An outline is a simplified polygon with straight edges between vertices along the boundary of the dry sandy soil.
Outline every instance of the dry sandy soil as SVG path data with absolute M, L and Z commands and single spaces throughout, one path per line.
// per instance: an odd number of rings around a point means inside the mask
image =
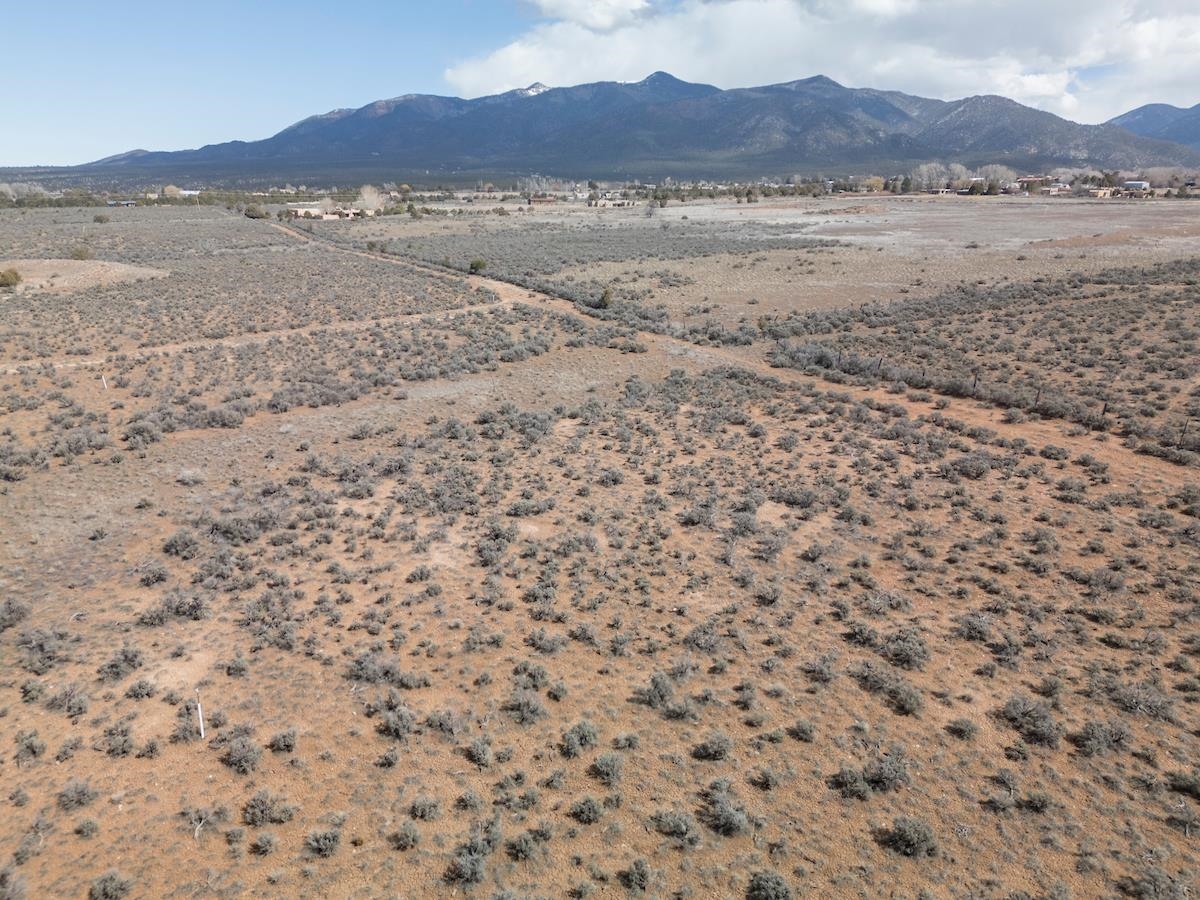
M 114 262 L 95 260 L 51 259 L 2 259 L 0 263 L 0 268 L 17 270 L 22 275 L 22 281 L 12 293 L 19 294 L 30 292 L 41 293 L 68 293 L 98 286 L 109 286 L 126 282 L 165 277 L 168 273 L 162 270 Z
M 0 303 L 0 853 L 0 896 L 251 896 L 1160 898 L 1190 896 L 1197 886 L 1200 821 L 1200 480 L 1186 425 L 1197 396 L 1197 203 L 975 202 L 953 199 L 690 205 L 662 210 L 552 210 L 504 217 L 466 212 L 293 231 L 211 210 L 117 210 L 88 236 L 100 264 L 66 293 L 33 276 Z M 0 243 L 61 273 L 91 210 L 0 214 Z M 927 339 L 947 361 L 967 356 L 1013 396 L 901 384 L 893 374 L 925 353 Z M 614 287 L 614 304 L 596 310 L 571 292 L 584 282 Z M 483 275 L 457 274 L 471 240 L 491 249 Z M 116 283 L 104 274 L 134 266 L 166 277 Z M 1097 394 L 1109 366 L 1123 372 L 1121 390 Z M 531 254 L 565 246 L 571 265 Z M 851 355 L 888 362 L 856 370 Z

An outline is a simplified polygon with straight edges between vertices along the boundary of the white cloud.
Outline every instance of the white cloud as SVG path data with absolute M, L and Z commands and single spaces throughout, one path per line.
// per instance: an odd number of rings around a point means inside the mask
M 589 29 L 606 30 L 629 23 L 640 13 L 647 10 L 649 6 L 648 0 L 533 0 L 533 4 L 541 15 L 546 17 L 577 24 Z
M 811 5 L 814 10 L 827 11 L 835 18 L 848 11 L 856 15 L 864 15 L 888 19 L 895 18 L 910 12 L 917 8 L 917 0 L 819 0 Z
M 1011 0 L 1000 5 L 990 0 L 594 0 L 532 0 L 544 18 L 517 39 L 484 56 L 463 61 L 444 72 L 447 82 L 464 97 L 498 92 L 538 81 L 557 86 L 600 80 L 638 80 L 655 70 L 728 88 L 765 84 L 824 74 L 848 86 L 893 89 L 945 99 L 992 92 L 1081 121 L 1099 122 L 1146 102 L 1164 101 L 1189 106 L 1200 101 L 1200 15 L 1184 0 Z

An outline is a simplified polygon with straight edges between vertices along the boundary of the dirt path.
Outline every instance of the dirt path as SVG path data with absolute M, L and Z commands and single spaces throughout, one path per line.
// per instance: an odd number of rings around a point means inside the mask
M 292 328 L 257 332 L 232 338 L 200 341 L 185 341 L 139 348 L 135 351 L 123 351 L 121 355 L 137 359 L 142 359 L 182 352 L 238 348 L 265 344 L 275 338 L 324 332 L 350 332 L 364 330 L 378 325 L 400 323 L 433 318 L 438 321 L 449 321 L 462 314 L 512 307 L 516 301 L 503 299 L 431 312 L 411 313 L 340 323 L 318 323 Z M 33 361 L 3 370 L 3 374 L 14 375 L 30 369 L 39 369 L 49 365 L 64 370 L 100 366 L 110 362 L 114 353 L 101 357 L 89 357 L 67 361 L 62 359 Z
M 270 227 L 297 239 L 316 244 L 335 252 L 382 262 L 442 277 L 460 280 L 469 288 L 490 290 L 497 296 L 497 300 L 432 312 L 411 313 L 352 322 L 307 325 L 294 328 L 257 332 L 225 339 L 175 342 L 124 352 L 129 356 L 144 358 L 175 353 L 238 348 L 264 344 L 275 338 L 331 331 L 346 332 L 363 330 L 381 324 L 393 324 L 432 318 L 441 321 L 453 320 L 457 315 L 492 309 L 509 308 L 518 303 L 526 303 L 577 316 L 581 313 L 574 304 L 502 281 L 481 276 L 447 272 L 434 267 L 404 259 L 341 246 L 282 224 L 269 223 Z M 61 358 L 32 361 L 0 370 L 5 375 L 15 375 L 27 370 L 51 366 L 58 371 L 101 366 L 110 363 L 113 354 L 72 359 Z
M 343 246 L 281 224 L 269 223 L 270 227 L 299 240 L 315 243 L 329 250 L 462 281 L 467 287 L 487 289 L 497 300 L 436 312 L 414 313 L 339 324 L 315 324 L 217 340 L 178 342 L 139 350 L 143 357 L 182 352 L 240 348 L 265 344 L 278 337 L 326 332 L 360 331 L 380 325 L 433 318 L 445 322 L 460 315 L 523 304 L 581 318 L 586 314 L 569 301 L 487 276 L 452 273 L 411 260 Z M 764 343 L 745 347 L 702 346 L 680 338 L 649 332 L 639 332 L 639 340 L 660 357 L 678 358 L 703 367 L 725 366 L 743 369 L 788 385 L 815 384 L 879 402 L 905 406 L 911 419 L 926 416 L 935 411 L 929 404 L 910 400 L 907 396 L 888 393 L 883 387 L 844 386 L 796 370 L 772 367 L 767 360 Z M 1063 443 L 1085 453 L 1102 449 L 1104 456 L 1135 479 L 1160 479 L 1179 470 L 1170 463 L 1132 452 L 1114 435 L 1068 434 L 1069 423 L 1057 420 L 1027 422 L 1015 425 L 1002 421 L 1003 410 L 967 399 L 953 398 L 941 414 L 980 427 L 1020 436 L 1034 444 Z M 9 375 L 50 365 L 57 369 L 95 367 L 111 362 L 111 356 L 80 359 L 33 362 L 4 370 Z
M 1135 452 L 1124 446 L 1117 436 L 1098 432 L 1075 433 L 1068 421 L 1050 419 L 1013 424 L 1003 421 L 1003 409 L 965 398 L 944 398 L 950 401 L 944 410 L 935 410 L 930 404 L 911 400 L 905 395 L 891 394 L 882 386 L 863 387 L 838 384 L 791 369 L 774 367 L 767 361 L 763 343 L 744 347 L 701 346 L 679 338 L 648 332 L 639 332 L 639 340 L 658 353 L 688 359 L 701 365 L 739 368 L 791 385 L 820 384 L 828 389 L 841 390 L 861 399 L 870 398 L 879 403 L 898 404 L 906 408 L 910 418 L 926 417 L 935 411 L 973 426 L 1021 437 L 1036 445 L 1055 443 L 1066 445 L 1078 453 L 1090 452 L 1120 469 L 1131 484 L 1145 480 L 1178 479 L 1179 468 L 1171 463 Z M 469 284 L 490 289 L 505 303 L 523 302 L 578 316 L 585 315 L 573 303 L 536 291 L 481 275 L 459 275 Z M 305 240 L 315 240 L 335 251 L 403 265 L 445 277 L 447 273 L 434 267 L 381 254 L 347 248 L 282 225 L 272 225 L 280 230 Z
M 549 306 L 578 316 L 581 312 L 573 303 L 508 282 L 476 274 L 467 274 L 455 271 L 450 271 L 406 258 L 348 247 L 282 224 L 271 223 L 270 227 L 290 236 L 319 245 L 333 251 L 416 270 L 435 276 L 460 280 L 474 288 L 483 288 L 493 291 L 502 301 L 515 302 L 530 302 Z

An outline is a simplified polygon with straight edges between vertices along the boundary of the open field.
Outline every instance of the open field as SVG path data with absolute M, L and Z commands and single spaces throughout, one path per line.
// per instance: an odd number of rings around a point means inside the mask
M 243 896 L 1184 898 L 1200 879 L 1200 502 L 1199 205 L 949 199 L 618 209 L 559 208 L 502 216 L 480 211 L 287 228 L 210 209 L 117 210 L 101 225 L 84 209 L 0 214 L 1 263 L 38 271 L 0 304 L 0 896 Z
M 346 228 L 332 222 L 313 226 L 331 239 L 378 244 L 401 254 L 462 267 L 478 256 L 503 277 L 533 277 L 562 289 L 588 286 L 595 297 L 608 285 L 619 295 L 633 295 L 652 306 L 663 305 L 675 322 L 691 327 L 714 320 L 728 326 L 742 318 L 934 295 L 950 285 L 1063 276 L 1121 266 L 1150 264 L 1194 254 L 1200 235 L 1200 216 L 1191 204 L 1097 203 L 1013 198 L 903 198 L 865 200 L 835 198 L 738 204 L 701 201 L 660 209 L 589 209 L 574 205 L 541 208 L 521 215 L 493 216 L 466 205 L 463 216 L 390 217 Z M 835 241 L 847 245 L 836 253 L 818 243 Z

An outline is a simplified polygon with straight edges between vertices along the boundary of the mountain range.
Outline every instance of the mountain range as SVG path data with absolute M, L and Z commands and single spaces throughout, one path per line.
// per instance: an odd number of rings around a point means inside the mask
M 1108 124 L 1116 125 L 1141 136 L 1180 143 L 1200 150 L 1200 103 L 1188 109 L 1167 104 L 1156 103 L 1143 106 L 1111 119 Z
M 45 171 L 90 182 L 249 184 L 276 181 L 344 182 L 403 179 L 425 184 L 463 182 L 486 176 L 539 174 L 583 178 L 734 178 L 766 175 L 905 171 L 924 161 L 1007 165 L 1024 171 L 1062 166 L 1136 170 L 1151 166 L 1200 167 L 1200 147 L 1187 123 L 1200 126 L 1200 108 L 1144 107 L 1103 125 L 1081 125 L 993 94 L 947 101 L 882 90 L 848 88 L 824 76 L 759 87 L 725 90 L 657 72 L 636 83 L 602 82 L 555 88 L 539 85 L 475 99 L 410 94 L 352 109 L 340 109 L 307 118 L 264 140 L 227 142 L 176 152 L 131 151 L 70 169 Z

